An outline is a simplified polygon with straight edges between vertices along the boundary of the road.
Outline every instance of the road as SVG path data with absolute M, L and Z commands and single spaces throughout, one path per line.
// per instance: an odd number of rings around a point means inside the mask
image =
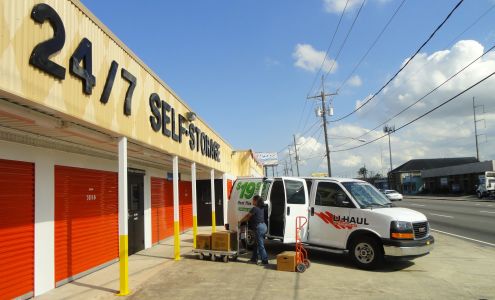
M 495 247 L 495 201 L 484 200 L 476 201 L 441 200 L 425 197 L 421 199 L 406 198 L 402 201 L 393 202 L 398 206 L 410 208 L 421 212 L 425 214 L 429 220 L 431 229 L 461 236 L 470 239 L 475 242 L 487 245 L 487 243 Z

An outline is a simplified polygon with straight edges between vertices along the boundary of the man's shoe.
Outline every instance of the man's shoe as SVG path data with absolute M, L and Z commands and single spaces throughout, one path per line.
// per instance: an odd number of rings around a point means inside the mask
M 265 265 L 269 264 L 268 260 L 264 260 L 263 259 L 262 264 Z
M 257 264 L 257 260 L 256 260 L 251 259 L 247 262 L 253 264 Z

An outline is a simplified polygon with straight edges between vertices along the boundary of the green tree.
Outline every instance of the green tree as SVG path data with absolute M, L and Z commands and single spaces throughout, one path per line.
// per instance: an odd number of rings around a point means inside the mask
M 367 168 L 365 167 L 367 166 L 365 166 L 361 167 L 358 171 L 358 175 L 365 179 L 366 179 L 368 172 Z

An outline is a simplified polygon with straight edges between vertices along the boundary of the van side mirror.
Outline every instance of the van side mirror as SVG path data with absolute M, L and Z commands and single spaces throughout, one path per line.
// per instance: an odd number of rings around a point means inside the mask
M 344 193 L 340 192 L 338 194 L 337 192 L 336 199 L 337 205 L 340 207 L 348 207 L 350 204 L 350 202 Z

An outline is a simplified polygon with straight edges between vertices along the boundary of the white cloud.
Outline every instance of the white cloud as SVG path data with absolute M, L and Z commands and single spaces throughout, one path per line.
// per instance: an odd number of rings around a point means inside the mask
M 332 13 L 341 13 L 344 9 L 345 8 L 348 12 L 362 3 L 362 0 L 324 0 L 324 7 L 327 12 Z M 348 2 L 347 7 L 346 6 L 346 2 Z
M 464 40 L 456 43 L 451 49 L 439 51 L 431 54 L 423 53 L 418 54 L 387 88 L 367 105 L 359 111 L 359 117 L 371 120 L 383 120 L 393 115 L 414 102 L 436 87 L 482 54 L 485 49 L 479 42 L 472 40 Z M 488 54 L 448 82 L 432 94 L 415 105 L 394 122 L 399 124 L 423 113 L 467 88 L 495 70 L 495 55 Z M 495 78 L 490 78 L 482 84 L 446 105 L 433 114 L 437 119 L 470 115 L 472 118 L 472 110 L 469 110 L 466 100 L 474 96 L 480 99 L 490 99 L 495 93 Z M 356 100 L 356 107 L 360 106 L 369 96 L 361 100 Z
M 348 155 L 347 157 L 342 160 L 339 161 L 338 164 L 341 165 L 345 167 L 349 167 L 354 168 L 358 166 L 360 167 L 363 166 L 363 161 L 361 157 L 362 156 L 352 155 Z
M 311 45 L 307 44 L 297 44 L 294 51 L 292 55 L 295 60 L 295 66 L 311 72 L 317 72 L 321 65 L 324 72 L 329 72 L 331 69 L 331 73 L 333 73 L 337 70 L 338 66 L 337 62 L 329 58 L 325 59 L 325 51 L 319 51 L 315 49 Z M 325 61 L 322 67 L 322 62 Z
M 354 87 L 358 87 L 362 85 L 362 81 L 360 77 L 358 75 L 354 75 L 348 80 L 347 84 L 350 86 Z
M 330 13 L 339 14 L 344 10 L 345 7 L 346 11 L 346 12 L 354 10 L 362 4 L 363 0 L 323 0 L 324 7 L 325 11 Z M 380 5 L 384 5 L 390 2 L 392 2 L 392 0 L 376 0 L 374 1 Z M 347 2 L 347 6 L 346 8 L 346 4 Z

